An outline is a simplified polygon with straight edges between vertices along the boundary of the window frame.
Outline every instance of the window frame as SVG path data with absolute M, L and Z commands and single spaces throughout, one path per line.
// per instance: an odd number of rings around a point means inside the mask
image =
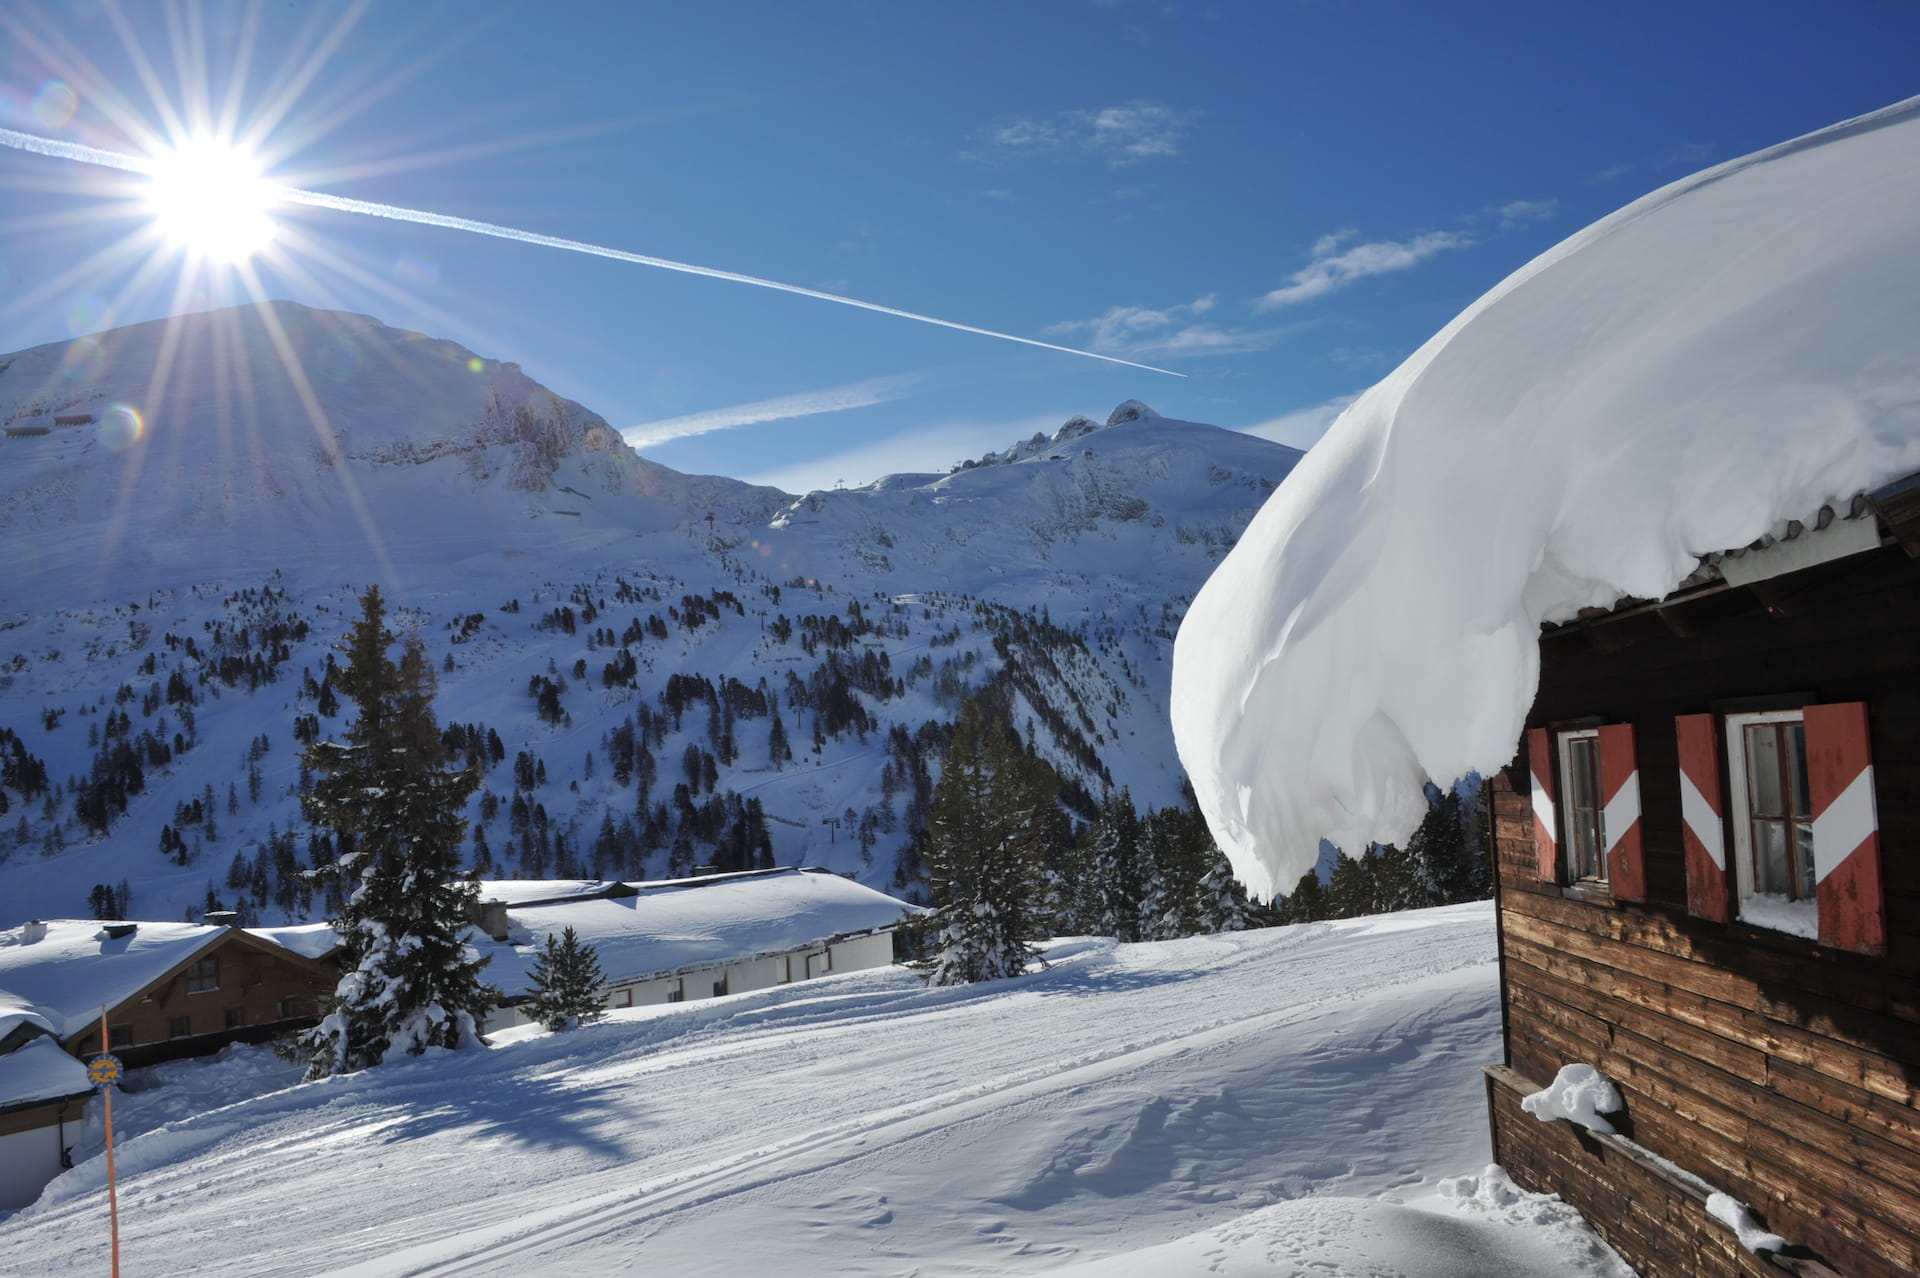
M 1595 725 L 1553 731 L 1555 763 L 1559 771 L 1558 834 L 1564 851 L 1562 858 L 1564 881 L 1569 886 L 1588 884 L 1603 886 L 1608 884 L 1604 786 L 1600 754 L 1599 727 Z M 1580 811 L 1574 803 L 1574 746 L 1575 742 L 1587 742 L 1591 766 L 1593 862 L 1590 872 L 1579 864 L 1579 842 L 1575 835 L 1575 818 Z
M 1800 881 L 1815 869 L 1810 797 L 1805 814 L 1794 812 L 1793 786 L 1783 785 L 1785 814 L 1780 818 L 1790 829 L 1808 826 L 1804 868 L 1797 864 L 1801 857 L 1796 840 L 1788 840 L 1787 895 L 1759 891 L 1754 828 L 1752 764 L 1747 745 L 1747 728 L 1769 724 L 1799 724 L 1805 743 L 1805 705 L 1723 712 L 1720 717 L 1727 785 L 1725 824 L 1735 889 L 1735 917 L 1743 924 L 1818 939 L 1818 883 L 1803 889 Z M 1757 896 L 1772 907 L 1749 911 L 1749 905 Z M 1803 760 L 1801 785 L 1809 785 Z
M 188 995 L 219 991 L 219 960 L 217 955 L 210 955 L 194 961 L 184 970 L 185 991 Z

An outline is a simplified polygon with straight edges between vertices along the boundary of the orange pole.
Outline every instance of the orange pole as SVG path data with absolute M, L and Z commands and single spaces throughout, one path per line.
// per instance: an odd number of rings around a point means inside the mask
M 112 1278 L 120 1278 L 120 1252 L 117 1221 L 117 1190 L 115 1176 L 111 1098 L 115 1084 L 109 1083 L 103 1087 L 105 1130 L 105 1145 L 110 1213 Z M 107 1053 L 108 1033 L 106 1008 L 103 1004 L 101 1015 L 101 1045 L 103 1055 Z

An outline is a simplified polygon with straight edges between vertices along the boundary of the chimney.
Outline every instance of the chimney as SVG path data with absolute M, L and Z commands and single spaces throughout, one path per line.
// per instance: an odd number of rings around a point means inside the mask
M 137 932 L 138 924 L 126 922 L 111 922 L 103 924 L 102 931 L 106 939 L 121 939 L 132 935 Z
M 508 926 L 507 903 L 500 900 L 487 900 L 476 903 L 473 923 L 497 942 L 505 942 L 508 938 Z
M 21 944 L 35 944 L 45 939 L 48 929 L 47 924 L 43 921 L 35 919 L 23 924 L 21 930 Z
M 203 921 L 206 925 L 225 927 L 236 926 L 239 916 L 238 912 L 229 910 L 215 910 L 206 912 L 203 916 Z

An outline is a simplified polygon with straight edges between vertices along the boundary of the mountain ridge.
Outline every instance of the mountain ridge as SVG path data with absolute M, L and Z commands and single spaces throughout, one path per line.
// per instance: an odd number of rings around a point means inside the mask
M 0 553 L 8 589 L 0 623 L 0 718 L 51 783 L 31 796 L 0 778 L 15 815 L 0 818 L 0 913 L 75 914 L 95 886 L 129 889 L 120 909 L 165 918 L 220 900 L 265 921 L 317 911 L 292 877 L 322 852 L 298 813 L 300 742 L 342 727 L 326 663 L 361 587 L 380 582 L 400 627 L 419 627 L 441 669 L 442 724 L 501 742 L 471 815 L 494 874 L 662 875 L 709 864 L 818 862 L 890 889 L 911 890 L 911 845 L 959 697 L 1001 681 L 1029 738 L 1085 796 L 1126 784 L 1140 802 L 1180 802 L 1182 779 L 1166 725 L 1167 658 L 1185 603 L 1298 453 L 1250 436 L 1161 417 L 1136 400 L 946 474 L 888 476 L 861 487 L 795 496 L 719 476 L 686 476 L 636 455 L 600 417 L 498 361 L 372 320 L 279 303 L 149 324 L 0 357 L 0 423 L 30 430 L 0 438 Z

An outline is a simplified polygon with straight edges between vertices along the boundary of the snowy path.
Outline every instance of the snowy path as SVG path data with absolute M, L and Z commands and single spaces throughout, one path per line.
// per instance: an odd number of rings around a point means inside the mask
M 1015 983 L 930 991 L 904 971 L 861 973 L 759 994 L 634 1013 L 579 1033 L 549 1037 L 525 1031 L 490 1053 L 428 1059 L 259 1098 L 125 1143 L 121 1207 L 128 1272 L 377 1275 L 672 1273 L 1027 1273 L 1179 1239 L 1270 1204 L 1310 1195 L 1426 1195 L 1438 1176 L 1477 1172 L 1487 1159 L 1479 1066 L 1498 1055 L 1490 915 L 1475 906 L 1157 945 L 1064 942 L 1050 971 Z M 64 1178 L 41 1205 L 0 1226 L 0 1271 L 94 1272 L 103 1207 L 97 1159 Z

